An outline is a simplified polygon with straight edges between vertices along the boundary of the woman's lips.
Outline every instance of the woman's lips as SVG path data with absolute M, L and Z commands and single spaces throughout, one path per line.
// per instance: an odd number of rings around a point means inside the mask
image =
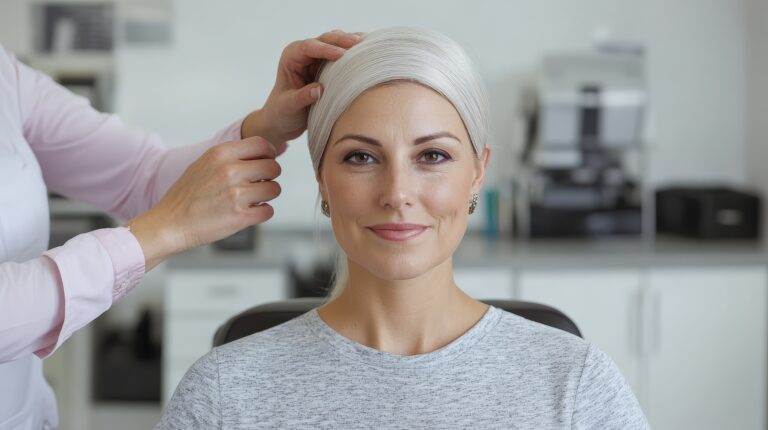
M 402 241 L 411 239 L 421 234 L 427 227 L 427 226 L 415 224 L 384 224 L 369 226 L 369 229 L 378 236 L 386 240 L 397 241 Z

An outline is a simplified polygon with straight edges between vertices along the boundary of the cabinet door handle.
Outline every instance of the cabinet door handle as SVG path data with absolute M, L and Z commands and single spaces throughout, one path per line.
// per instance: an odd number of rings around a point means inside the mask
M 652 347 L 651 354 L 659 354 L 661 347 L 661 292 L 654 290 L 652 293 L 652 308 L 651 323 L 653 324 Z
M 639 315 L 637 323 L 639 335 L 639 354 L 642 359 L 646 358 L 652 354 L 654 350 L 654 342 L 655 332 L 657 328 L 654 306 L 654 293 L 647 287 L 640 286 L 638 297 L 639 295 L 638 303 Z
M 630 294 L 628 310 L 630 327 L 629 346 L 633 353 L 639 356 L 643 356 L 643 337 L 642 322 L 643 306 L 642 289 L 638 288 Z

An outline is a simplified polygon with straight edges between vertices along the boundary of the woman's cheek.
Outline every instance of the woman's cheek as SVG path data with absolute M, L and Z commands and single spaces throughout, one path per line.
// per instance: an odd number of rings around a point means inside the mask
M 349 175 L 335 175 L 328 180 L 327 187 L 331 201 L 329 203 L 336 206 L 340 215 L 344 212 L 354 211 L 354 206 L 362 203 L 361 198 L 367 195 L 370 197 L 370 194 L 365 186 L 365 182 L 353 177 Z
M 359 181 L 355 187 L 356 181 L 350 180 L 345 185 L 346 189 L 338 194 L 338 198 L 340 199 L 340 204 L 343 206 L 347 216 L 353 216 L 362 215 L 373 210 L 372 205 L 373 191 L 359 183 Z
M 463 206 L 465 200 L 463 197 L 466 193 L 464 184 L 455 184 L 447 181 L 439 184 L 435 184 L 430 191 L 425 195 L 428 202 L 427 206 L 431 209 L 432 215 L 437 218 L 446 219 L 450 219 L 454 218 L 461 213 L 460 210 Z M 468 200 L 465 205 L 468 207 Z

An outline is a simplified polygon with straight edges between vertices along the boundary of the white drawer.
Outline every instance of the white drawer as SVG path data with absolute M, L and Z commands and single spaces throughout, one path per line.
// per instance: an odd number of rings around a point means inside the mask
M 273 301 L 282 300 L 287 297 L 286 276 L 282 270 L 266 270 L 230 271 L 171 271 L 168 276 L 168 288 L 166 294 L 166 310 L 172 313 L 179 311 L 199 311 L 215 313 L 225 313 L 231 316 L 239 312 L 258 304 Z
M 199 357 L 205 354 L 212 348 L 213 338 L 216 329 L 220 326 L 233 315 L 225 314 L 221 314 L 217 316 L 202 315 L 194 318 L 188 317 L 175 317 L 166 319 L 165 323 L 164 354 L 172 360 L 179 357 Z
M 512 299 L 514 288 L 514 276 L 511 270 L 503 269 L 481 268 L 456 268 L 454 271 L 454 278 L 456 285 L 460 288 L 468 295 L 476 299 Z

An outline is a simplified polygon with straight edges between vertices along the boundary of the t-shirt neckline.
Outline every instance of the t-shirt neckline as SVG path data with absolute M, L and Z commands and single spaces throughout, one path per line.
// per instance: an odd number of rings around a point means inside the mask
M 450 361 L 470 348 L 488 334 L 500 320 L 502 316 L 502 311 L 490 305 L 482 318 L 466 332 L 450 343 L 434 351 L 422 354 L 407 356 L 394 354 L 378 350 L 356 342 L 343 336 L 327 324 L 319 315 L 316 308 L 306 314 L 305 321 L 316 335 L 329 344 L 334 350 L 343 355 L 375 367 L 395 369 L 413 369 L 438 365 Z

